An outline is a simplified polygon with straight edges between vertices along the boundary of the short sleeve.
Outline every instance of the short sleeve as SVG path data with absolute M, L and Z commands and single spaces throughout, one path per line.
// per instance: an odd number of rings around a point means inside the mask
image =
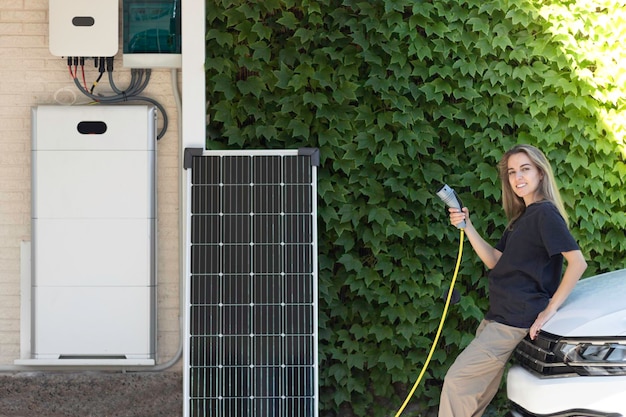
M 576 241 L 569 230 L 563 218 L 554 205 L 545 203 L 540 222 L 540 231 L 542 241 L 550 257 L 561 253 L 580 249 Z

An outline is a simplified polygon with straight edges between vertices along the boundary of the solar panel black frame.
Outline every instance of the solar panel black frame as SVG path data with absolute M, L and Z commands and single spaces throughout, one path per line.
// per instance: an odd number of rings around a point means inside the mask
M 193 156 L 188 171 L 188 277 L 186 293 L 184 390 L 185 394 L 184 417 L 318 417 L 317 246 L 316 203 L 317 155 L 308 148 L 304 150 L 259 151 L 204 151 L 201 156 Z

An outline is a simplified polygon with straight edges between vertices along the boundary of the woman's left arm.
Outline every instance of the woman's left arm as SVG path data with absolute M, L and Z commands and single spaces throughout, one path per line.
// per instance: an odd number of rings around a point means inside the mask
M 562 254 L 568 264 L 563 275 L 561 282 L 546 308 L 538 316 L 529 331 L 530 338 L 534 340 L 545 323 L 550 320 L 569 295 L 587 267 L 587 263 L 584 258 L 580 250 L 564 252 Z

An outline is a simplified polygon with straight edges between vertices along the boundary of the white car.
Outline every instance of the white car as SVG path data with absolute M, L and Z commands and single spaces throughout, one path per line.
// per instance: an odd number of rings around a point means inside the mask
M 511 414 L 516 417 L 570 417 L 579 416 L 626 417 L 626 268 L 580 280 L 564 304 L 550 321 L 546 323 L 535 341 L 526 338 L 515 350 L 513 364 L 507 375 L 507 393 L 511 408 Z

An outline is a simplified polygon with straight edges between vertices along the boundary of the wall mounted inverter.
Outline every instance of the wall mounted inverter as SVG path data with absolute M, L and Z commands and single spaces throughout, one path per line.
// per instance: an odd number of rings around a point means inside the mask
M 32 329 L 31 352 L 33 361 L 45 361 L 61 365 L 105 362 L 154 365 L 155 347 L 155 252 L 156 216 L 155 199 L 156 109 L 150 105 L 93 106 L 37 106 L 32 113 Z
M 52 55 L 64 57 L 70 56 L 75 57 L 111 57 L 117 54 L 119 47 L 119 0 L 82 1 L 70 0 L 49 0 L 49 48 Z

